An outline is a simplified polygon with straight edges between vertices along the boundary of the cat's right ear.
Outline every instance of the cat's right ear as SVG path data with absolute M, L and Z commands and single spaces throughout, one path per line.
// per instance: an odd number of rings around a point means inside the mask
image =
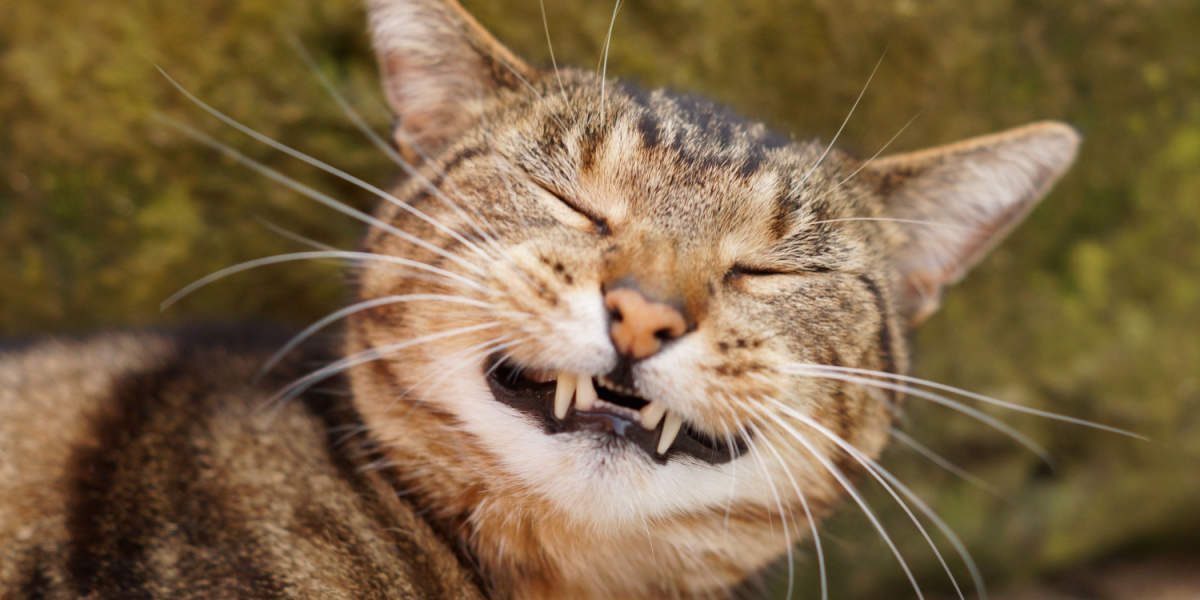
M 434 155 L 476 121 L 481 103 L 503 88 L 515 89 L 533 76 L 534 71 L 487 32 L 455 0 L 369 0 L 369 16 L 373 43 L 381 70 L 387 99 L 397 118 L 395 140 L 405 158 L 414 161 L 422 154 Z
M 956 282 L 1031 211 L 1074 160 L 1080 139 L 1075 129 L 1057 122 L 1043 122 L 936 148 L 882 158 L 865 166 L 869 178 L 872 173 L 883 201 L 883 217 L 908 223 L 893 241 L 891 259 L 902 283 L 898 307 L 912 326 L 918 325 L 937 309 L 943 288 Z

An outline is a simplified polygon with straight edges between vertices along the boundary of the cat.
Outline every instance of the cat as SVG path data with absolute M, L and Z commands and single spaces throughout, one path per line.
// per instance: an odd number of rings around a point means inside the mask
M 535 69 L 501 45 L 453 0 L 369 0 L 369 21 L 387 98 L 396 114 L 395 156 L 410 176 L 380 200 L 359 253 L 353 298 L 341 347 L 309 346 L 256 380 L 254 373 L 290 340 L 285 333 L 253 324 L 44 341 L 3 352 L 0 369 L 0 598 L 702 598 L 723 596 L 807 539 L 819 552 L 818 522 L 847 497 L 858 502 L 852 481 L 880 475 L 873 465 L 901 408 L 909 366 L 907 335 L 935 312 L 940 296 L 1026 216 L 1074 160 L 1080 137 L 1069 125 L 1042 122 L 933 149 L 862 160 L 820 142 L 795 142 L 703 99 L 619 83 L 580 69 Z M 346 384 L 349 398 L 314 389 Z

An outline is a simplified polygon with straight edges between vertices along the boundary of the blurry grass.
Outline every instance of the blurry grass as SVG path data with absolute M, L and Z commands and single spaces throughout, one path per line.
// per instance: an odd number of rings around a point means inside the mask
M 831 136 L 885 48 L 884 63 L 842 140 L 851 150 L 869 156 L 917 112 L 921 113 L 895 149 L 913 149 L 1047 118 L 1063 119 L 1087 136 L 1077 167 L 1015 236 L 947 298 L 942 314 L 918 335 L 918 375 L 1025 404 L 1138 431 L 1156 439 L 1151 444 L 1014 415 L 1000 415 L 1051 449 L 1060 461 L 1056 472 L 982 426 L 911 401 L 906 430 L 1003 490 L 999 498 L 977 489 L 894 446 L 886 463 L 923 495 L 968 543 L 992 582 L 1018 579 L 1101 556 L 1200 543 L 1200 206 L 1200 4 L 1190 0 L 999 1 L 635 0 L 621 8 L 608 73 L 714 96 L 799 137 Z M 268 135 L 374 182 L 388 183 L 397 172 L 357 134 L 279 33 L 295 33 L 375 126 L 387 130 L 359 5 L 353 0 L 197 0 L 187 3 L 48 0 L 0 3 L 0 333 L 18 335 L 233 315 L 306 322 L 342 302 L 346 277 L 333 264 L 291 264 L 240 275 L 207 288 L 162 315 L 156 306 L 171 293 L 205 274 L 241 261 L 302 248 L 261 225 L 263 220 L 336 246 L 353 248 L 362 229 L 155 123 L 155 113 L 193 123 L 254 157 L 363 209 L 369 196 L 244 139 L 191 106 L 155 72 L 158 63 L 202 99 Z M 830 524 L 836 596 L 870 598 L 905 588 L 899 570 L 860 515 L 848 509 Z M 589 67 L 598 64 L 611 3 L 546 2 L 559 62 Z M 465 2 L 499 37 L 536 62 L 549 63 L 537 1 Z M 886 521 L 927 586 L 946 588 L 933 556 L 882 494 L 874 494 Z M 801 594 L 815 595 L 815 557 L 804 555 L 799 566 Z

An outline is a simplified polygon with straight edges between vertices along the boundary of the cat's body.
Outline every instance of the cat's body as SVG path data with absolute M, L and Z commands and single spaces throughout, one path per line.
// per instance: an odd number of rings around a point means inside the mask
M 16 596 L 35 588 L 115 597 L 126 587 L 157 595 L 291 597 L 340 588 L 351 598 L 430 584 L 446 597 L 559 598 L 664 598 L 721 596 L 805 537 L 860 476 L 869 477 L 900 405 L 897 378 L 907 370 L 906 333 L 935 310 L 940 289 L 956 280 L 1031 209 L 1073 159 L 1078 137 L 1069 127 L 1046 122 L 929 151 L 862 161 L 818 143 L 792 143 L 709 103 L 661 91 L 645 92 L 580 71 L 545 72 L 530 68 L 496 42 L 451 1 L 375 0 L 370 15 L 389 99 L 400 118 L 395 140 L 414 175 L 380 203 L 365 243 L 342 359 L 284 390 L 297 393 L 344 370 L 362 426 L 346 447 L 321 428 L 357 423 L 357 415 L 334 418 L 313 399 L 267 402 L 306 362 L 283 369 L 275 383 L 247 384 L 267 349 L 230 350 L 227 341 L 196 345 L 158 336 L 111 337 L 73 346 L 39 346 L 5 357 L 0 452 L 7 455 L 0 540 L 11 539 L 0 574 L 0 591 Z M 371 440 L 381 471 L 363 470 L 362 440 Z M 281 566 L 266 580 L 255 567 L 264 556 Z
M 242 326 L 169 333 L 109 334 L 81 340 L 53 340 L 0 356 L 0 483 L 0 598 L 90 598 L 481 598 L 473 572 L 461 564 L 451 547 L 393 492 L 395 485 L 386 469 L 363 468 L 378 456 L 365 442 L 355 412 L 335 395 L 313 395 L 264 410 L 264 405 L 285 379 L 271 377 L 257 385 L 250 383 L 259 367 L 288 337 L 260 327 Z M 301 373 L 297 365 L 286 365 L 283 372 Z

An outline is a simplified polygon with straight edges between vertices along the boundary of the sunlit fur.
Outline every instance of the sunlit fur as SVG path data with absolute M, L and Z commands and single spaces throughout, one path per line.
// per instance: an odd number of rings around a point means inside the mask
M 899 407 L 899 393 L 788 368 L 801 363 L 898 373 L 908 371 L 905 331 L 935 307 L 939 287 L 952 282 L 1049 187 L 1073 157 L 1076 137 L 1062 125 L 1044 124 L 927 155 L 886 159 L 872 166 L 819 143 L 796 143 L 699 99 L 616 84 L 584 71 L 543 72 L 528 68 L 499 47 L 455 5 L 430 1 L 380 1 L 372 5 L 375 34 L 390 98 L 401 119 L 396 137 L 404 157 L 421 165 L 378 210 L 376 217 L 453 255 L 450 259 L 376 227 L 362 244 L 366 251 L 418 260 L 460 275 L 474 284 L 423 275 L 389 264 L 367 264 L 357 285 L 361 300 L 401 294 L 450 294 L 488 304 L 404 303 L 366 310 L 351 317 L 348 350 L 351 355 L 445 334 L 422 344 L 397 349 L 351 370 L 356 403 L 430 519 L 461 539 L 495 593 L 502 597 L 622 598 L 720 595 L 785 552 L 845 493 L 839 478 L 880 453 Z M 533 420 L 494 400 L 485 380 L 488 357 L 502 356 L 523 368 L 602 375 L 617 365 L 602 291 L 617 281 L 634 281 L 645 294 L 679 304 L 692 329 L 634 368 L 637 390 L 717 438 L 751 432 L 750 452 L 720 467 L 679 458 L 658 466 L 640 450 L 585 433 L 548 436 Z M 861 452 L 854 457 L 818 430 L 825 429 Z M 920 186 L 928 188 L 901 203 L 897 199 Z

